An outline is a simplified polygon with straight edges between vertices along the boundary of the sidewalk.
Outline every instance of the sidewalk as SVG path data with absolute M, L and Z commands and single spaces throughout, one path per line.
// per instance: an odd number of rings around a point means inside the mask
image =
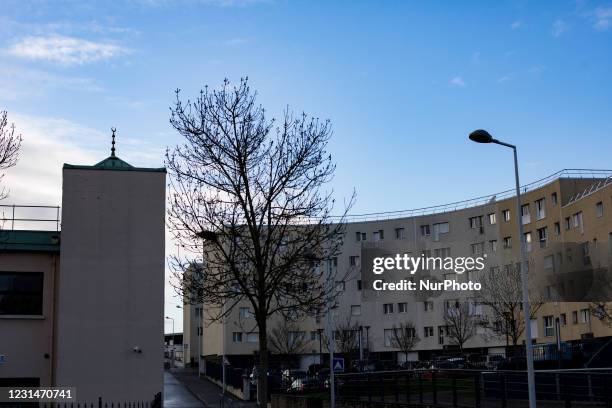
M 164 408 L 202 408 L 204 405 L 180 382 L 177 379 L 170 371 L 164 371 L 164 393 L 163 391 L 164 399 L 163 404 Z
M 174 377 L 192 393 L 197 399 L 203 403 L 206 408 L 220 408 L 220 401 L 221 387 L 209 381 L 203 376 L 198 379 L 197 370 L 186 368 L 176 368 L 171 370 Z M 229 395 L 225 398 L 231 399 L 233 407 L 249 408 L 253 408 L 257 406 L 255 402 L 243 401 Z

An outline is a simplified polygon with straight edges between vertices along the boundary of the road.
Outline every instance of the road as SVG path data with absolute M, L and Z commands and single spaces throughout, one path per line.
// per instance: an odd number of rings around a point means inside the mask
M 172 373 L 166 370 L 164 373 L 164 401 L 163 408 L 201 408 L 205 406 L 197 399 L 193 395 L 185 386 L 176 379 Z

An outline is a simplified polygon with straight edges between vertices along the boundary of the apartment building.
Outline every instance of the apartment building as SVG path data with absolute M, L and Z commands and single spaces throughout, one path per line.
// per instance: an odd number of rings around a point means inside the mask
M 150 402 L 163 389 L 163 334 L 165 222 L 165 168 L 137 168 L 116 157 L 113 149 L 112 155 L 94 166 L 64 164 L 61 215 L 59 207 L 3 206 L 0 233 L 0 371 L 0 386 L 63 386 L 77 388 L 77 402 L 94 403 L 100 397 L 109 402 Z
M 432 296 L 401 291 L 370 291 L 362 279 L 361 262 L 366 251 L 380 249 L 390 253 L 447 257 L 486 256 L 486 270 L 501 271 L 519 261 L 520 243 L 516 216 L 520 217 L 524 227 L 529 259 L 530 283 L 547 302 L 539 309 L 535 319 L 530 322 L 536 343 L 549 343 L 555 340 L 550 321 L 562 320 L 561 337 L 562 341 L 576 341 L 582 338 L 612 336 L 612 329 L 590 315 L 588 300 L 594 299 L 593 288 L 598 277 L 607 276 L 612 250 L 612 171 L 588 171 L 564 170 L 521 188 L 523 206 L 520 215 L 516 214 L 516 198 L 511 190 L 480 198 L 422 209 L 372 215 L 350 217 L 341 254 L 320 267 L 337 269 L 337 275 L 348 277 L 335 283 L 341 293 L 338 308 L 332 311 L 336 329 L 341 329 L 344 322 L 355 324 L 362 330 L 362 349 L 379 359 L 399 361 L 423 359 L 454 347 L 448 336 L 444 316 L 445 311 L 456 302 L 468 302 L 471 314 L 484 315 L 489 311 L 479 301 L 479 294 L 475 291 L 445 291 Z M 206 321 L 206 306 L 200 357 L 213 360 L 224 352 L 232 365 L 248 367 L 257 349 L 257 329 L 247 303 L 236 305 L 224 324 Z M 325 330 L 326 316 L 322 314 L 300 320 L 300 329 L 308 341 L 299 361 L 302 367 L 319 362 L 320 354 L 328 352 L 319 340 L 320 333 Z M 478 325 L 475 334 L 463 347 L 474 352 L 503 353 L 508 339 Z M 420 339 L 413 351 L 405 355 L 393 347 L 391 339 L 393 329 L 408 321 L 413 324 Z M 439 279 L 452 279 L 464 282 L 478 279 L 473 270 L 460 275 L 448 272 L 424 271 Z M 580 280 L 575 275 L 585 268 L 596 275 L 589 287 L 574 291 Z M 185 325 L 201 324 L 201 320 L 185 319 Z M 579 257 L 582 266 L 571 262 Z M 190 306 L 186 305 L 185 314 L 189 313 Z M 272 318 L 269 327 L 277 324 Z

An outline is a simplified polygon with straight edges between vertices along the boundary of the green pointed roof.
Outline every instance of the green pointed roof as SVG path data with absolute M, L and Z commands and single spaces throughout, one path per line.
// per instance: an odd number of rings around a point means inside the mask
M 113 155 L 112 155 L 107 158 L 94 165 L 93 167 L 109 169 L 124 168 L 133 168 L 133 166 L 119 158 Z
M 63 169 L 77 169 L 100 170 L 116 170 L 162 172 L 166 172 L 166 168 L 141 168 L 135 167 L 126 162 L 115 155 L 115 135 L 116 129 L 111 127 L 112 133 L 112 142 L 111 155 L 105 159 L 92 166 L 84 165 L 78 165 L 64 164 Z

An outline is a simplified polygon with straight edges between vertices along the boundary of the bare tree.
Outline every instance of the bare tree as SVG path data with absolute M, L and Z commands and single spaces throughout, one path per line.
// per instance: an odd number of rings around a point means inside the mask
M 446 328 L 448 338 L 449 337 L 451 344 L 457 345 L 462 352 L 466 342 L 474 336 L 476 332 L 476 324 L 477 322 L 475 316 L 471 313 L 469 303 L 465 302 L 457 302 L 444 310 L 444 321 Z
M 353 352 L 359 348 L 359 333 L 360 327 L 359 323 L 352 320 L 350 315 L 346 318 L 339 321 L 335 324 L 334 339 L 335 350 L 339 353 L 348 354 Z
M 22 140 L 21 135 L 15 133 L 15 128 L 14 124 L 9 124 L 8 119 L 8 115 L 6 111 L 0 111 L 0 182 L 4 176 L 4 171 L 9 168 L 15 166 L 18 160 Z M 0 200 L 6 198 L 8 194 L 7 190 L 3 187 L 0 191 Z
M 525 327 L 522 305 L 522 293 L 520 268 L 517 264 L 500 271 L 482 272 L 480 281 L 482 286 L 480 293 L 482 304 L 486 306 L 488 310 L 484 317 L 479 323 L 489 332 L 497 336 L 506 336 L 513 346 L 517 345 L 524 331 Z M 530 302 L 530 319 L 534 318 L 543 303 L 538 294 L 530 290 L 529 294 Z
M 304 352 L 306 348 L 307 344 L 306 332 L 302 330 L 295 320 L 293 320 L 286 318 L 281 318 L 271 330 L 268 338 L 269 340 L 269 348 L 271 352 L 285 356 L 289 361 L 295 356 Z
M 393 326 L 393 331 L 391 339 L 391 343 L 392 347 L 399 349 L 407 358 L 409 352 L 412 351 L 417 344 L 420 340 L 417 334 L 415 326 L 411 321 L 407 321 L 402 323 L 398 326 Z
M 231 87 L 227 80 L 216 90 L 203 89 L 195 100 L 183 102 L 178 89 L 169 121 L 184 139 L 183 143 L 167 153 L 166 160 L 170 175 L 169 228 L 174 237 L 185 250 L 183 258 L 171 257 L 170 265 L 179 283 L 174 287 L 183 295 L 199 292 L 185 289 L 194 286 L 200 290 L 212 321 L 222 319 L 241 301 L 249 301 L 257 326 L 259 343 L 260 373 L 268 372 L 268 332 L 267 321 L 270 316 L 315 314 L 334 302 L 337 294 L 333 282 L 342 279 L 332 261 L 339 252 L 343 241 L 345 216 L 355 197 L 346 202 L 343 216 L 331 217 L 334 201 L 330 191 L 322 191 L 334 174 L 335 166 L 326 149 L 332 133 L 330 122 L 311 118 L 304 114 L 294 117 L 287 107 L 279 123 L 266 117 L 264 108 L 256 103 L 256 94 L 243 78 L 239 85 Z M 258 378 L 258 405 L 265 406 L 267 402 L 267 377 L 261 374 Z M 182 280 L 183 272 L 195 262 L 203 264 L 202 275 L 191 274 Z

